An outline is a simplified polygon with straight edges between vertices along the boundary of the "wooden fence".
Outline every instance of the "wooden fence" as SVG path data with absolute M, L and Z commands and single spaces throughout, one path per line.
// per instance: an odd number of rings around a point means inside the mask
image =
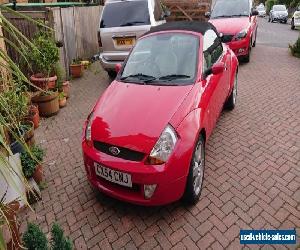
M 63 41 L 64 45 L 60 50 L 60 54 L 61 62 L 65 67 L 68 72 L 71 61 L 76 58 L 90 58 L 94 55 L 99 52 L 98 40 L 97 35 L 97 31 L 99 27 L 100 19 L 100 13 L 102 9 L 102 6 L 94 6 L 90 7 L 80 7 L 58 8 L 52 8 L 51 10 L 53 17 L 53 25 L 55 32 L 56 39 L 59 41 Z
M 185 20 L 194 21 L 205 20 L 205 15 L 204 17 L 205 12 L 209 11 L 210 9 L 211 4 L 211 0 L 163 0 L 164 5 L 171 11 L 171 15 L 168 19 L 168 21 L 178 21 Z
M 42 11 L 22 11 L 22 13 L 27 15 L 34 19 L 47 24 L 54 29 L 56 41 L 61 41 L 65 44 L 60 50 L 60 60 L 69 76 L 69 66 L 73 59 L 78 58 L 90 58 L 94 55 L 99 52 L 97 35 L 100 19 L 100 13 L 102 9 L 102 6 L 90 6 L 86 7 L 75 7 L 61 8 L 57 7 L 53 8 L 49 8 Z M 4 13 L 5 17 L 9 19 L 30 41 L 38 30 L 37 25 L 19 16 L 16 16 L 9 13 Z M 14 61 L 18 63 L 20 62 L 20 58 L 16 51 L 7 44 L 7 49 L 9 54 Z M 11 39 L 10 34 L 5 32 L 4 36 Z

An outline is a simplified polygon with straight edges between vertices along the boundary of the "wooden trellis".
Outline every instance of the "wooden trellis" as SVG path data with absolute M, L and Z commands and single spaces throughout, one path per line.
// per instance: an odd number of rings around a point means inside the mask
M 168 19 L 168 21 L 180 21 L 184 20 L 195 21 L 201 21 L 205 20 L 205 12 L 209 11 L 210 9 L 211 4 L 211 0 L 163 0 L 162 3 L 171 11 L 171 15 Z

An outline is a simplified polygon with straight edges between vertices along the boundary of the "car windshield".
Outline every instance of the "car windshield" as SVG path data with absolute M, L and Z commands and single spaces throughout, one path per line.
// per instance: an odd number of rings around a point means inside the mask
M 283 5 L 275 5 L 277 6 L 273 6 L 273 10 L 276 11 L 286 11 L 287 10 L 285 6 Z
M 122 27 L 127 26 L 150 25 L 150 19 L 148 7 L 148 1 L 124 1 L 122 2 L 110 3 L 106 5 L 103 11 L 102 20 L 101 18 L 100 28 Z
M 244 16 L 249 16 L 250 14 L 250 9 L 249 0 L 217 0 L 217 1 L 214 6 L 211 14 L 211 18 L 229 17 Z
M 173 33 L 168 33 L 164 34 L 154 35 L 139 40 L 129 56 L 119 80 L 130 83 L 156 85 L 186 85 L 194 83 L 196 76 L 198 62 L 199 38 L 191 34 Z

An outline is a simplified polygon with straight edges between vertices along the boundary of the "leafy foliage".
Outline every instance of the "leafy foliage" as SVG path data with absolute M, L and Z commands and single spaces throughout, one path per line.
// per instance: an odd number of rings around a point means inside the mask
M 66 78 L 66 73 L 64 69 L 60 63 L 56 63 L 55 68 L 54 70 L 57 77 L 56 86 L 56 88 L 60 91 L 62 90 L 63 82 Z
M 299 35 L 298 39 L 294 45 L 290 45 L 289 47 L 293 56 L 300 58 L 300 37 Z
M 44 31 L 40 31 L 35 37 L 33 41 L 33 48 L 28 49 L 27 53 L 27 58 L 31 63 L 33 65 L 33 69 L 37 71 L 34 73 L 41 73 L 45 76 L 49 76 L 54 73 L 55 66 L 56 64 L 59 60 L 59 51 L 56 45 L 56 43 L 51 33 L 49 32 Z
M 73 249 L 72 244 L 69 238 L 64 237 L 64 233 L 60 226 L 58 224 L 54 223 L 52 227 L 51 233 L 52 237 L 51 244 L 52 250 L 71 250 Z
M 21 162 L 24 175 L 27 178 L 31 178 L 33 175 L 35 170 L 39 163 L 43 160 L 44 154 L 44 150 L 41 148 L 37 146 L 34 146 L 30 148 L 30 152 L 22 152 L 21 155 Z
M 36 224 L 30 223 L 28 226 L 27 230 L 24 234 L 22 239 L 26 248 L 29 250 L 48 250 L 48 243 L 47 239 L 45 235 L 41 230 Z
M 13 87 L 8 90 L 9 91 L 4 91 L 0 93 L 0 112 L 3 117 L 3 122 L 10 125 L 11 128 L 17 128 L 20 124 L 20 123 L 28 113 L 28 98 L 25 94 L 18 90 L 14 87 Z

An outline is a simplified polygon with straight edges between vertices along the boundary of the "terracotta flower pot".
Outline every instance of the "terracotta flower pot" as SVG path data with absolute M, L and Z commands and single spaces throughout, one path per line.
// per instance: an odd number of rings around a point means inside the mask
M 59 105 L 58 92 L 54 92 L 48 95 L 38 95 L 32 98 L 32 102 L 38 106 L 40 116 L 49 117 L 58 113 L 59 111 Z
M 44 90 L 53 89 L 57 86 L 56 85 L 57 76 L 47 77 L 45 77 L 41 74 L 35 74 L 30 77 L 31 82 L 36 86 Z
M 63 84 L 62 88 L 64 93 L 67 99 L 68 98 L 70 97 L 70 82 L 69 81 L 65 81 Z
M 33 175 L 33 179 L 37 182 L 35 183 L 40 184 L 43 180 L 43 169 L 42 165 L 38 165 L 35 170 L 34 174 Z
M 71 65 L 70 66 L 70 72 L 72 77 L 77 78 L 81 77 L 83 72 L 83 65 L 79 64 L 73 64 Z
M 66 106 L 67 101 L 66 97 L 62 97 L 64 98 L 60 98 L 59 101 L 59 107 L 62 108 Z
M 40 120 L 38 108 L 36 105 L 31 105 L 29 108 L 29 113 L 27 117 L 26 118 L 27 121 L 29 121 L 33 122 L 34 126 L 34 130 L 35 129 L 39 127 L 39 122 Z

